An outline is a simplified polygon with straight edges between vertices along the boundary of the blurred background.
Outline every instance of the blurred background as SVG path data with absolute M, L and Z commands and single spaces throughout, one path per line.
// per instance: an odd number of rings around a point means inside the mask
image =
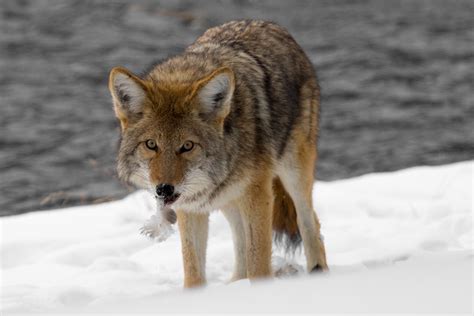
M 208 28 L 233 19 L 255 18 L 275 21 L 286 27 L 305 50 L 316 67 L 322 90 L 322 110 L 317 179 L 334 180 L 372 172 L 392 171 L 412 166 L 445 164 L 474 158 L 474 18 L 474 1 L 393 1 L 301 1 L 274 0 L 262 1 L 239 0 L 215 1 L 125 1 L 1 0 L 0 8 L 0 215 L 9 215 L 38 210 L 101 202 L 119 198 L 134 190 L 118 181 L 115 172 L 115 156 L 118 148 L 119 126 L 115 120 L 107 87 L 108 73 L 112 67 L 122 65 L 139 74 L 158 60 L 179 53 Z

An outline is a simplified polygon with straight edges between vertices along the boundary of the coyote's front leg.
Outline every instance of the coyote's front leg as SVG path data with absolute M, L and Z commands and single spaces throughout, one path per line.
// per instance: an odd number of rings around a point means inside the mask
M 184 273 L 184 287 L 188 288 L 203 285 L 206 281 L 205 270 L 206 252 L 208 233 L 208 214 L 202 214 L 190 213 L 181 210 L 176 212 L 181 239 Z
M 245 231 L 246 249 L 247 275 L 249 279 L 255 279 L 271 276 L 271 262 L 272 240 L 272 220 L 273 198 L 271 183 L 272 179 L 270 174 L 264 173 L 259 176 L 247 189 L 244 196 L 238 200 L 239 208 L 241 213 L 243 226 Z

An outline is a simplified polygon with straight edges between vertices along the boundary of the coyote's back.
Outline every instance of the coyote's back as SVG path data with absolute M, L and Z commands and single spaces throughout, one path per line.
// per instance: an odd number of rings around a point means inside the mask
M 241 21 L 231 22 L 207 31 L 186 51 L 191 52 L 205 52 L 214 59 L 220 59 L 223 64 L 231 64 L 237 77 L 243 86 L 239 94 L 254 111 L 248 119 L 248 123 L 252 123 L 257 138 L 253 140 L 254 150 L 271 152 L 273 158 L 281 158 L 285 150 L 293 129 L 301 127 L 311 140 L 316 136 L 317 116 L 319 105 L 319 89 L 313 67 L 301 48 L 287 31 L 276 24 L 270 22 L 256 21 Z M 305 103 L 304 100 L 316 99 L 315 103 Z M 238 114 L 239 107 L 235 106 L 233 112 Z M 238 116 L 230 118 L 242 118 Z
M 236 255 L 234 278 L 267 276 L 270 272 L 272 226 L 280 241 L 284 235 L 291 246 L 303 240 L 309 270 L 327 269 L 323 244 L 319 237 L 319 223 L 312 207 L 312 189 L 314 168 L 317 155 L 316 146 L 319 106 L 319 89 L 312 65 L 300 47 L 286 30 L 271 22 L 249 20 L 232 22 L 208 30 L 180 55 L 159 64 L 143 78 L 137 77 L 124 68 L 114 68 L 111 73 L 109 86 L 113 97 L 116 114 L 122 125 L 122 138 L 118 161 L 118 172 L 121 178 L 153 192 L 163 204 L 174 208 L 177 212 L 183 246 L 186 286 L 201 284 L 204 279 L 204 251 L 207 238 L 207 215 L 212 209 L 221 209 L 229 221 L 233 230 Z

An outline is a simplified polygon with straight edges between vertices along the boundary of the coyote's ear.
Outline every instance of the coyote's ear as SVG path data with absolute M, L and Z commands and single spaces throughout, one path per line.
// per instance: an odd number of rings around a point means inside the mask
M 199 112 L 202 117 L 209 119 L 214 119 L 218 121 L 222 121 L 229 114 L 231 102 L 235 86 L 234 74 L 231 69 L 225 67 L 223 68 L 219 68 L 208 76 L 200 80 L 197 84 L 197 93 L 200 105 Z
M 142 80 L 126 69 L 121 67 L 114 67 L 110 73 L 109 82 L 109 89 L 113 99 L 115 112 L 121 123 L 122 129 L 125 129 L 128 125 L 130 120 L 132 120 L 137 117 L 142 113 L 143 105 L 146 96 L 145 87 Z

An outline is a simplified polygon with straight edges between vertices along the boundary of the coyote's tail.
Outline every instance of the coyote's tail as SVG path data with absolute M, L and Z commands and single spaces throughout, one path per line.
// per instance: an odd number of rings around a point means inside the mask
M 297 214 L 293 200 L 285 189 L 280 179 L 277 176 L 273 181 L 274 204 L 273 209 L 273 221 L 274 239 L 277 246 L 282 247 L 287 251 L 293 252 L 297 249 L 301 242 L 301 237 L 297 223 Z

